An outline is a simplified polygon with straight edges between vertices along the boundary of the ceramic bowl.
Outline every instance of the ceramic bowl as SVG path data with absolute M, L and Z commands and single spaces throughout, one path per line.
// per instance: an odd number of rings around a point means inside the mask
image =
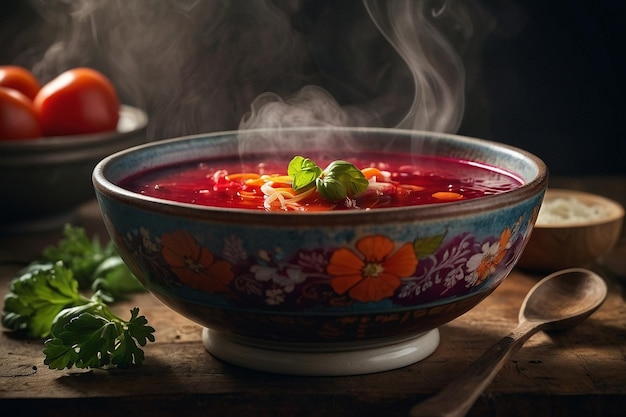
M 605 197 L 581 191 L 549 188 L 546 193 L 544 203 L 529 242 L 523 253 L 518 265 L 523 268 L 544 272 L 574 267 L 584 267 L 589 266 L 610 252 L 615 246 L 622 232 L 624 208 L 617 202 Z
M 30 140 L 8 141 L 0 141 L 0 230 L 19 232 L 54 227 L 66 220 L 77 206 L 95 197 L 91 177 L 92 172 L 97 162 L 114 152 L 146 142 L 147 116 L 142 110 L 128 106 L 122 106 L 117 131 L 104 133 L 58 137 L 47 137 Z
M 428 356 L 439 345 L 438 327 L 462 315 L 488 296 L 507 276 L 516 263 L 529 236 L 547 184 L 547 170 L 543 162 L 532 154 L 498 143 L 452 135 L 390 129 L 296 128 L 215 133 L 162 141 L 119 152 L 102 160 L 94 170 L 93 180 L 104 221 L 124 260 L 149 290 L 172 309 L 205 327 L 203 339 L 209 352 L 231 363 L 271 372 L 303 374 L 349 374 L 374 372 L 406 365 Z M 384 161 L 386 153 L 426 154 L 474 161 L 512 172 L 525 183 L 512 191 L 461 202 L 373 210 L 297 213 L 211 208 L 156 199 L 123 189 L 118 185 L 124 178 L 149 169 L 197 159 L 218 160 L 244 154 L 283 155 L 325 155 L 338 160 L 357 151 L 377 152 Z M 353 254 L 355 273 L 371 279 L 362 266 L 366 263 L 389 269 L 394 262 L 403 262 L 393 255 L 407 244 L 416 252 L 416 260 L 387 295 L 380 299 L 338 293 L 331 284 L 334 277 L 326 271 L 333 254 L 341 251 Z M 199 286 L 192 283 L 196 280 L 211 280 L 216 285 Z

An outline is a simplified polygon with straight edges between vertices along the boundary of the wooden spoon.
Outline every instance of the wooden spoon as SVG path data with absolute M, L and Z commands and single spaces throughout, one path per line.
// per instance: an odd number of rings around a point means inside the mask
M 411 417 L 443 416 L 452 417 L 465 416 L 476 400 L 493 379 L 504 364 L 532 335 L 541 330 L 561 330 L 573 327 L 587 318 L 602 305 L 607 295 L 607 285 L 603 279 L 592 271 L 580 268 L 571 268 L 551 274 L 534 285 L 525 298 L 519 312 L 518 327 L 484 353 L 481 357 L 436 395 L 412 408 L 409 413 Z

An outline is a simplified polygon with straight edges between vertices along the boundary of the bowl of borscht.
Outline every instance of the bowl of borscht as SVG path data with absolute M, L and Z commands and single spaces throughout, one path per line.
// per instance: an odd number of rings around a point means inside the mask
M 268 372 L 304 375 L 350 375 L 385 371 L 415 363 L 431 355 L 441 343 L 438 328 L 467 312 L 493 292 L 515 266 L 531 234 L 549 180 L 546 164 L 529 152 L 500 143 L 457 135 L 384 128 L 311 128 L 303 127 L 219 132 L 158 141 L 117 152 L 100 161 L 93 171 L 93 183 L 106 227 L 122 258 L 147 289 L 173 310 L 203 326 L 202 343 L 211 354 L 231 364 Z

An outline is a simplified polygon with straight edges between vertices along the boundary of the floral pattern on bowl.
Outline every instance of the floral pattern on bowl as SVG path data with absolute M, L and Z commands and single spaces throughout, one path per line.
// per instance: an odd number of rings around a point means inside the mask
M 313 247 L 309 249 L 299 248 L 293 251 L 269 244 L 251 249 L 246 246 L 242 235 L 226 232 L 223 241 L 211 246 L 197 238 L 187 228 L 163 232 L 146 226 L 113 233 L 125 259 L 135 264 L 140 276 L 149 276 L 147 286 L 180 287 L 180 295 L 195 293 L 191 298 L 221 304 L 253 306 L 288 311 L 318 310 L 322 308 L 338 311 L 358 303 L 370 303 L 383 309 L 393 306 L 407 307 L 440 300 L 493 284 L 492 278 L 503 279 L 516 261 L 518 245 L 525 245 L 538 211 L 537 205 L 529 217 L 520 216 L 511 226 L 507 226 L 498 233 L 481 238 L 471 231 L 450 236 L 443 232 L 398 243 L 391 237 L 384 234 L 366 234 L 340 247 Z M 112 221 L 107 221 L 109 228 L 114 231 Z

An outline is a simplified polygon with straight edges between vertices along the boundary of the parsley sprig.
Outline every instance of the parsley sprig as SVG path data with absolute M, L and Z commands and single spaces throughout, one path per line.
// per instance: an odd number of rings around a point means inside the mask
M 40 259 L 31 263 L 10 282 L 10 291 L 5 297 L 1 320 L 3 326 L 31 338 L 45 339 L 44 346 L 45 362 L 51 369 L 104 367 L 113 366 L 122 368 L 142 364 L 144 357 L 143 351 L 138 347 L 154 341 L 154 329 L 148 325 L 144 316 L 139 316 L 139 308 L 130 309 L 130 319 L 124 320 L 112 313 L 108 306 L 129 293 L 145 290 L 119 257 L 111 243 L 103 247 L 97 239 L 90 240 L 83 229 L 67 225 L 64 230 L 64 238 L 55 246 L 45 249 Z
M 45 363 L 52 369 L 61 369 L 73 367 L 84 368 L 104 367 L 112 365 L 122 368 L 127 368 L 134 364 L 141 364 L 144 359 L 144 352 L 138 345 L 144 346 L 149 341 L 154 342 L 153 328 L 147 325 L 147 321 L 144 316 L 138 316 L 139 311 L 137 307 L 130 310 L 131 316 L 127 322 L 114 315 L 104 302 L 96 293 L 88 303 L 83 305 L 65 309 L 55 316 L 51 329 L 51 337 L 44 344 Z
M 351 163 L 346 161 L 340 160 L 333 161 L 323 170 L 311 159 L 300 156 L 295 156 L 290 162 L 288 166 L 288 175 L 293 178 L 292 189 L 296 192 L 303 192 L 315 187 L 318 193 L 327 200 L 335 201 L 354 196 L 363 192 L 368 188 L 368 180 L 360 170 Z

